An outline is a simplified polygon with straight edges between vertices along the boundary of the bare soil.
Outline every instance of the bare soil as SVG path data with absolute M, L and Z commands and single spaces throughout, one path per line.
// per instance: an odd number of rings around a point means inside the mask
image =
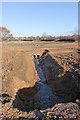
M 77 42 L 71 43 L 58 42 L 56 43 L 38 43 L 16 44 L 3 44 L 2 47 L 2 92 L 0 95 L 0 101 L 2 106 L 1 110 L 1 119 L 5 120 L 6 119 L 23 119 L 48 118 L 65 118 L 63 119 L 70 118 L 74 118 L 79 119 L 80 115 L 80 108 L 79 110 L 80 104 L 80 84 L 79 77 L 80 79 L 79 62 L 79 55 L 78 51 L 76 47 L 78 44 Z M 44 84 L 48 85 L 53 91 L 54 94 L 58 96 L 62 99 L 64 99 L 65 103 L 60 103 L 58 104 L 55 99 L 52 95 L 50 99 L 51 99 L 55 105 L 50 108 L 43 110 L 41 106 L 40 98 L 34 95 L 39 91 L 41 86 L 40 85 L 37 81 L 38 77 L 34 62 L 32 56 L 34 54 L 40 54 L 41 56 L 40 61 L 39 59 L 39 64 L 41 67 L 46 81 Z

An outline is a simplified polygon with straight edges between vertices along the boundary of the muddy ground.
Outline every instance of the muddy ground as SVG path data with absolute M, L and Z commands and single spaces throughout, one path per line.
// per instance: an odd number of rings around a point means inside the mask
M 80 115 L 80 109 L 79 111 L 80 103 L 80 84 L 79 77 L 80 79 L 79 62 L 79 53 L 76 48 L 78 44 L 77 42 L 71 43 L 66 43 L 62 42 L 60 43 L 56 42 L 58 43 L 38 43 L 32 44 L 34 43 L 20 44 L 3 44 L 2 47 L 2 92 L 0 95 L 0 102 L 2 106 L 1 111 L 1 119 L 5 120 L 6 119 L 25 119 L 50 118 L 64 118 L 62 119 L 72 118 L 79 119 Z M 43 109 L 39 96 L 35 96 L 40 89 L 41 85 L 36 81 L 39 77 L 36 70 L 32 55 L 34 54 L 40 54 L 41 57 L 39 61 L 39 65 L 41 68 L 43 72 L 44 76 L 46 80 L 44 83 L 45 84 L 51 88 L 53 93 L 61 99 L 63 99 L 64 102 L 57 103 L 53 95 L 49 97 L 52 101 L 54 105 L 50 108 Z

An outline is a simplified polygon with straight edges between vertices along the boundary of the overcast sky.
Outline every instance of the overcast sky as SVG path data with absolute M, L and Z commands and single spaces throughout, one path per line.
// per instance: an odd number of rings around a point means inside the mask
M 29 36 L 40 36 L 45 32 L 49 35 L 55 36 L 64 35 L 70 35 L 76 32 L 77 31 L 78 23 L 78 3 L 76 2 L 3 2 L 2 5 L 2 26 L 7 27 L 15 37 L 18 36 L 22 37 Z

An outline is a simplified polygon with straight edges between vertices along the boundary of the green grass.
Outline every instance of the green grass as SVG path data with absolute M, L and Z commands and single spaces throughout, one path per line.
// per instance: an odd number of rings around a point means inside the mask
M 34 44 L 33 43 L 39 44 L 37 43 L 52 43 L 50 41 L 46 42 L 47 41 L 2 41 L 4 42 L 0 42 L 0 44 L 32 44 L 30 43 Z

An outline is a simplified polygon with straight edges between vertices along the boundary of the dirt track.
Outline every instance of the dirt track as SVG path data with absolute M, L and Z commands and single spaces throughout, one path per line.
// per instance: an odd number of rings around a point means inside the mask
M 42 68 L 44 75 L 47 81 L 47 84 L 52 88 L 53 88 L 53 90 L 58 96 L 60 93 L 60 97 L 63 97 L 63 94 L 59 92 L 60 88 L 61 90 L 63 93 L 63 89 L 61 89 L 63 87 L 61 83 L 61 85 L 62 86 L 58 87 L 56 81 L 54 85 L 54 82 L 49 79 L 53 79 L 54 76 L 57 80 L 56 76 L 62 76 L 69 70 L 73 70 L 73 69 L 70 62 L 70 64 L 71 65 L 67 65 L 70 61 L 71 62 L 68 58 L 72 57 L 71 61 L 72 60 L 73 64 L 77 64 L 75 71 L 76 70 L 80 75 L 78 68 L 78 63 L 77 65 L 78 59 L 78 55 L 76 47 L 78 43 L 38 43 L 32 44 L 6 44 L 2 46 L 2 93 L 5 95 L 9 95 L 9 97 L 6 97 L 6 101 L 4 96 L 1 101 L 6 102 L 1 106 L 3 107 L 2 116 L 4 118 L 12 118 L 12 114 L 13 114 L 13 118 L 17 118 L 21 117 L 30 118 L 31 114 L 33 115 L 32 116 L 31 118 L 36 118 L 36 116 L 40 114 L 40 118 L 42 115 L 42 117 L 46 116 L 44 111 L 38 113 L 38 111 L 34 112 L 32 111 L 30 115 L 30 113 L 24 113 L 23 109 L 29 109 L 30 107 L 30 111 L 34 106 L 34 110 L 39 106 L 38 110 L 39 109 L 41 109 L 40 106 L 41 106 L 39 98 L 34 97 L 34 96 L 37 92 L 39 90 L 37 87 L 41 88 L 40 87 L 40 86 L 37 82 L 37 73 L 32 57 L 33 54 L 38 54 L 42 55 L 43 53 L 46 49 L 49 50 L 49 54 L 45 54 L 41 60 L 39 61 L 41 62 L 40 64 Z M 45 56 L 49 55 L 55 60 L 57 64 L 56 65 L 57 68 L 55 69 L 58 71 L 53 70 L 53 73 L 51 70 L 52 70 L 50 67 L 51 65 L 54 70 L 50 57 L 48 60 Z M 63 72 L 61 70 L 61 73 L 58 73 L 61 68 L 62 66 Z M 48 115 L 50 111 L 50 109 L 47 113 L 47 117 L 50 115 Z M 22 97 L 25 104 L 23 106 Z M 18 110 L 22 111 L 21 112 L 21 115 L 18 114 L 20 114 Z M 78 110 L 75 116 L 78 116 Z M 50 98 L 54 101 L 54 97 Z M 55 85 L 57 89 L 55 91 Z M 13 107 L 16 108 L 13 111 Z M 30 104 L 32 106 L 27 106 Z M 20 107 L 20 105 L 22 106 L 24 107 Z M 29 103 L 32 102 L 34 103 Z M 6 110 L 5 108 L 6 105 Z M 27 99 L 27 103 L 26 101 Z M 13 105 L 12 107 L 12 103 Z M 79 109 L 75 109 L 77 110 Z M 46 59 L 43 59 L 44 58 Z M 50 75 L 49 73 L 50 72 Z M 52 72 L 52 75 L 51 73 Z M 54 89 L 53 87 L 54 86 Z M 35 104 L 36 103 L 38 104 Z M 11 109 L 10 107 L 11 106 Z M 26 106 L 28 107 L 25 107 Z M 12 110 L 12 113 L 11 112 Z

